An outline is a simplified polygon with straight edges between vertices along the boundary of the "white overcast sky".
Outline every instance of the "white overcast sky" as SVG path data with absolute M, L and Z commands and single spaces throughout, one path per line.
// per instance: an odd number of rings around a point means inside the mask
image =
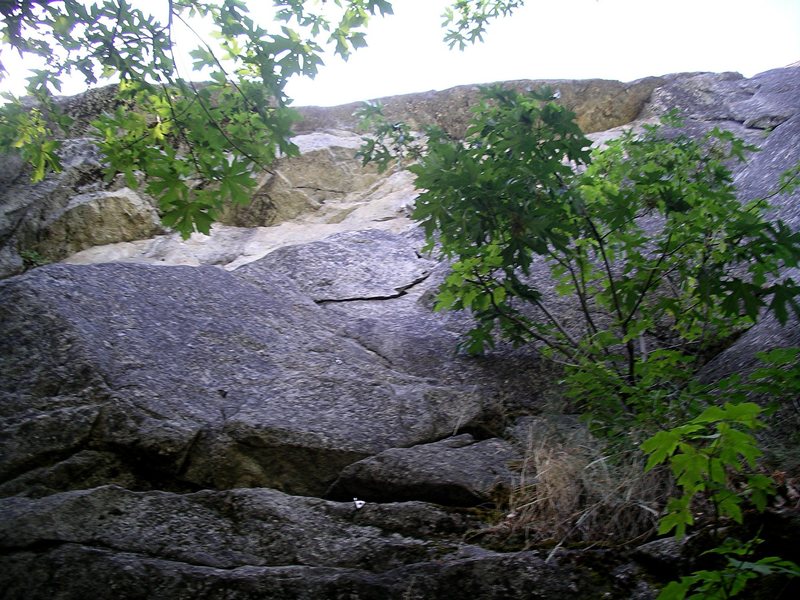
M 518 79 L 569 79 L 602 78 L 629 81 L 646 76 L 688 71 L 737 71 L 746 76 L 800 61 L 800 0 L 530 0 L 511 17 L 491 23 L 484 42 L 462 52 L 448 49 L 442 41 L 441 13 L 452 0 L 393 0 L 395 16 L 373 19 L 368 30 L 368 47 L 360 50 L 346 63 L 331 56 L 315 80 L 294 79 L 287 90 L 297 105 L 331 105 L 397 94 L 449 88 L 456 85 Z M 0 85 L 0 89 L 7 89 L 23 77 L 19 63 L 6 62 L 12 76 Z M 63 91 L 70 94 L 81 90 L 78 84 L 69 84 Z M 250 0 L 250 6 L 267 6 L 266 0 Z M 142 7 L 153 8 L 156 0 L 138 2 Z
M 396 0 L 394 16 L 372 21 L 368 35 L 369 47 L 353 56 L 347 64 L 332 59 L 314 81 L 293 81 L 289 90 L 298 103 L 328 105 L 402 93 L 448 88 L 455 85 L 517 79 L 563 78 L 567 79 L 600 78 L 628 81 L 647 76 L 687 71 L 736 71 L 748 76 L 800 60 L 800 0 L 530 0 L 510 18 L 498 20 L 490 26 L 485 42 L 462 52 L 449 50 L 442 41 L 441 14 L 449 0 Z

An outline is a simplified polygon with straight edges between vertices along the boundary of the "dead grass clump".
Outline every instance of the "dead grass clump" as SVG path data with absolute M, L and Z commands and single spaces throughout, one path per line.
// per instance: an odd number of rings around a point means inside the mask
M 500 526 L 513 538 L 522 537 L 526 547 L 541 545 L 621 545 L 644 540 L 656 531 L 660 513 L 673 489 L 669 474 L 663 470 L 644 473 L 644 457 L 632 453 L 629 457 L 608 457 L 603 452 L 603 445 L 592 437 L 585 428 L 575 423 L 568 427 L 543 423 L 537 418 L 528 429 L 524 459 L 520 465 L 520 484 L 510 495 L 507 515 Z

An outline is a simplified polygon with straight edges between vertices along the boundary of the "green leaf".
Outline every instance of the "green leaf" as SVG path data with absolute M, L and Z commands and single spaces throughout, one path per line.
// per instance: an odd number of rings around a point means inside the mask
M 685 577 L 678 581 L 674 581 L 667 584 L 660 592 L 656 600 L 684 600 L 689 589 L 694 580 L 689 577 Z
M 681 438 L 675 431 L 661 431 L 642 443 L 640 447 L 643 452 L 650 455 L 646 464 L 645 471 L 650 471 L 656 466 L 664 462 L 673 455 Z
M 674 529 L 674 535 L 676 539 L 684 539 L 686 532 L 686 527 L 694 523 L 693 517 L 688 509 L 673 510 L 662 517 L 658 526 L 658 534 L 661 535 L 668 533 Z

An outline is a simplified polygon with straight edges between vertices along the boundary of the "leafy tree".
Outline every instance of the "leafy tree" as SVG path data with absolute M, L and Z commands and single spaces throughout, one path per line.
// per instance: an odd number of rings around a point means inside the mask
M 478 321 L 463 346 L 475 354 L 494 344 L 497 334 L 518 344 L 535 343 L 549 356 L 565 364 L 571 392 L 598 424 L 618 430 L 628 430 L 631 419 L 660 426 L 667 415 L 679 419 L 687 405 L 684 391 L 697 367 L 720 341 L 754 323 L 765 307 L 785 323 L 791 310 L 800 315 L 800 285 L 782 272 L 800 263 L 800 236 L 785 224 L 766 220 L 767 200 L 758 198 L 743 206 L 736 197 L 729 165 L 756 149 L 716 128 L 700 141 L 681 134 L 674 117 L 668 117 L 669 136 L 663 127 L 648 125 L 640 136 L 629 132 L 593 153 L 569 110 L 553 101 L 549 89 L 523 94 L 500 87 L 486 88 L 464 141 L 452 139 L 436 128 L 427 130 L 424 153 L 402 124 L 381 123 L 379 106 L 364 107 L 362 115 L 378 124 L 377 136 L 367 140 L 360 154 L 385 166 L 400 146 L 415 163 L 410 166 L 421 193 L 412 216 L 425 227 L 429 247 L 453 262 L 450 273 L 439 291 L 437 309 L 470 309 Z M 554 295 L 533 276 L 533 264 L 545 264 L 557 294 L 574 299 L 575 310 L 566 317 L 553 308 Z M 796 176 L 782 179 L 781 192 L 795 184 Z
M 726 600 L 738 595 L 745 590 L 748 582 L 759 577 L 774 575 L 784 576 L 790 578 L 800 576 L 800 568 L 795 563 L 773 556 L 768 556 L 755 560 L 753 556 L 755 549 L 763 540 L 757 537 L 745 542 L 734 539 L 728 539 L 718 546 L 703 553 L 708 556 L 716 556 L 725 559 L 725 564 L 722 568 L 714 570 L 704 569 L 683 577 L 677 581 L 670 582 L 660 593 L 657 600 L 683 600 L 687 597 L 691 600 Z
M 674 114 L 664 119 L 669 127 L 646 126 L 642 134 L 627 133 L 593 152 L 568 109 L 556 103 L 549 89 L 523 94 L 497 86 L 486 88 L 464 140 L 452 139 L 439 129 L 429 128 L 421 141 L 404 124 L 385 121 L 378 105 L 365 105 L 360 114 L 374 128 L 359 154 L 386 169 L 396 158 L 409 162 L 421 193 L 412 216 L 424 226 L 429 248 L 451 261 L 451 270 L 439 290 L 437 309 L 470 309 L 478 322 L 463 345 L 470 352 L 479 353 L 501 336 L 517 344 L 535 344 L 565 367 L 567 392 L 581 407 L 587 420 L 617 448 L 648 453 L 647 470 L 667 462 L 682 495 L 669 501 L 658 531 L 683 537 L 694 521 L 698 501 L 711 506 L 714 527 L 726 519 L 741 523 L 745 504 L 764 510 L 775 483 L 757 470 L 756 460 L 762 453 L 752 432 L 761 426 L 762 407 L 748 400 L 748 394 L 796 397 L 800 392 L 798 349 L 776 349 L 760 357 L 769 364 L 746 380 L 739 374 L 717 383 L 701 383 L 694 377 L 700 365 L 725 339 L 755 323 L 765 309 L 785 324 L 791 311 L 800 317 L 799 286 L 784 270 L 800 264 L 800 235 L 782 222 L 766 220 L 767 198 L 742 203 L 737 199 L 729 166 L 757 149 L 716 128 L 699 141 L 681 133 Z M 699 571 L 665 587 L 660 598 L 729 598 L 742 591 L 749 579 L 766 574 L 799 575 L 795 564 L 772 556 L 750 561 L 754 544 L 733 540 L 708 551 L 728 560 L 724 569 Z M 800 181 L 797 166 L 781 176 L 776 194 L 795 189 Z M 555 294 L 568 297 L 575 308 L 569 312 L 554 310 L 554 293 L 541 283 L 542 276 L 555 286 Z
M 453 5 L 447 8 L 444 14 L 444 25 L 448 27 L 445 38 L 450 48 L 457 46 L 462 50 L 468 45 L 483 40 L 487 23 L 495 18 L 509 16 L 518 8 L 524 5 L 525 0 L 457 0 Z
M 0 0 L 1 42 L 23 54 L 43 58 L 45 67 L 34 70 L 26 90 L 36 103 L 32 106 L 7 95 L 8 104 L 0 110 L 0 151 L 18 151 L 33 167 L 33 180 L 41 180 L 49 170 L 59 170 L 59 136 L 69 129 L 70 120 L 60 112 L 54 96 L 65 76 L 79 74 L 90 86 L 112 77 L 120 81 L 117 109 L 96 119 L 92 134 L 106 158 L 106 177 L 122 173 L 130 186 L 137 186 L 137 171 L 146 174 L 145 190 L 159 200 L 164 223 L 187 237 L 194 229 L 206 233 L 225 202 L 248 202 L 256 180 L 253 173 L 267 169 L 277 156 L 295 154 L 298 150 L 290 141 L 291 127 L 296 118 L 284 86 L 295 75 L 315 76 L 326 47 L 345 59 L 366 44 L 366 27 L 371 16 L 392 14 L 391 0 L 273 0 L 276 25 L 268 27 L 256 21 L 244 0 L 173 0 L 157 3 L 163 14 L 159 16 L 137 7 L 133 0 Z M 481 39 L 487 22 L 498 16 L 507 15 L 523 3 L 519 0 L 456 0 L 445 16 L 448 42 L 453 45 Z M 177 67 L 175 33 L 179 27 L 194 33 L 198 45 L 190 52 L 194 68 L 208 82 L 199 85 Z M 203 20 L 212 30 L 210 39 L 194 30 L 198 20 Z

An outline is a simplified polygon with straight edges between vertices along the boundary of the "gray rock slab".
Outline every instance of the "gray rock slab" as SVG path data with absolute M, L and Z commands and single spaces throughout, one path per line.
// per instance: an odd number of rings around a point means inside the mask
M 114 485 L 89 490 L 68 492 L 37 499 L 15 497 L 0 500 L 0 584 L 7 599 L 32 599 L 106 597 L 154 599 L 233 598 L 315 599 L 320 598 L 400 599 L 417 598 L 558 598 L 585 597 L 632 598 L 642 581 L 634 566 L 602 553 L 573 561 L 568 553 L 548 563 L 536 552 L 495 553 L 435 535 L 424 540 L 356 522 L 360 514 L 351 504 L 296 497 L 265 489 L 206 491 L 183 495 L 160 492 L 132 492 Z
M 784 220 L 795 231 L 800 230 L 800 190 L 778 194 L 780 178 L 783 173 L 800 162 L 800 100 L 795 114 L 770 132 L 758 143 L 761 150 L 751 155 L 746 165 L 737 170 L 734 181 L 740 198 L 747 200 L 759 198 L 768 198 L 773 210 L 770 217 Z M 800 98 L 800 84 L 796 91 Z
M 758 129 L 771 130 L 779 126 L 800 111 L 800 67 L 790 67 L 766 71 L 756 75 L 749 80 L 753 92 L 750 98 L 730 100 L 735 119 L 742 122 L 745 126 Z
M 8 600 L 82 600 L 109 596 L 129 600 L 189 600 L 223 598 L 231 600 L 315 600 L 323 598 L 356 598 L 364 600 L 382 600 L 389 597 L 386 588 L 373 574 L 351 569 L 297 566 L 279 567 L 241 567 L 233 569 L 221 569 L 159 559 L 137 554 L 64 543 L 39 553 L 24 551 L 8 554 L 0 558 L 0 583 L 4 588 L 4 597 Z
M 771 86 L 779 89 L 772 97 L 775 105 L 780 99 L 787 115 L 790 107 L 794 109 L 792 116 L 775 127 L 763 140 L 760 151 L 752 155 L 746 166 L 739 169 L 735 181 L 739 195 L 744 200 L 768 197 L 772 207 L 771 218 L 781 219 L 794 231 L 800 230 L 800 188 L 788 193 L 775 194 L 781 174 L 800 162 L 800 68 L 769 71 L 753 80 L 765 80 L 763 87 Z M 800 342 L 800 321 L 791 312 L 788 322 L 783 326 L 771 315 L 766 315 L 705 367 L 701 375 L 705 380 L 713 380 L 735 373 L 747 373 L 760 365 L 756 353 L 774 348 L 798 346 Z M 795 282 L 800 281 L 800 268 L 785 270 L 783 276 L 793 278 Z M 787 95 L 787 88 L 793 93 Z
M 0 499 L 0 584 L 7 599 L 83 598 L 113 595 L 120 598 L 232 598 L 314 599 L 319 598 L 401 599 L 416 598 L 549 598 L 590 597 L 629 598 L 642 585 L 634 566 L 602 553 L 575 561 L 568 552 L 547 563 L 537 552 L 498 553 L 465 544 L 457 539 L 465 523 L 451 517 L 443 535 L 444 511 L 421 503 L 397 504 L 355 509 L 352 504 L 291 496 L 268 489 L 210 490 L 182 495 L 158 491 L 137 493 L 114 485 L 89 490 L 65 492 L 38 499 L 17 497 Z M 396 525 L 415 515 L 417 521 L 436 525 L 426 531 L 426 540 L 397 533 Z M 633 570 L 634 576 L 621 574 Z
M 353 524 L 355 509 L 351 503 L 341 507 L 320 499 L 290 496 L 268 489 L 243 489 L 218 492 L 208 490 L 186 495 L 158 491 L 133 492 L 114 485 L 87 490 L 66 492 L 39 499 L 13 497 L 0 500 L 0 545 L 5 553 L 10 549 L 35 549 L 44 539 L 50 544 L 73 544 L 139 554 L 182 563 L 225 569 L 249 566 L 285 566 L 294 565 L 351 568 L 379 571 L 430 558 L 435 550 L 428 543 L 366 525 Z
M 766 315 L 754 326 L 741 335 L 731 346 L 720 353 L 704 366 L 699 375 L 704 381 L 714 381 L 737 373 L 745 375 L 764 364 L 756 357 L 758 353 L 776 348 L 788 348 L 800 346 L 800 321 L 795 317 L 791 317 L 785 325 L 781 325 L 772 315 Z M 800 278 L 795 276 L 796 281 Z
M 747 79 L 736 73 L 700 73 L 669 77 L 662 85 L 655 89 L 645 109 L 643 116 L 658 116 L 676 109 L 683 118 L 720 123 L 731 122 L 739 123 L 746 128 L 764 130 L 773 129 L 796 114 L 800 105 L 797 94 L 800 87 L 800 67 L 771 70 Z
M 457 353 L 458 343 L 473 325 L 472 317 L 465 312 L 433 311 L 436 289 L 448 272 L 448 266 L 419 253 L 424 241 L 421 230 L 415 229 L 405 233 L 371 230 L 334 235 L 320 242 L 284 248 L 233 272 L 258 286 L 263 274 L 280 273 L 287 277 L 325 309 L 330 318 L 341 326 L 344 335 L 355 340 L 393 368 L 448 385 L 467 386 L 501 412 L 509 406 L 528 407 L 539 405 L 554 383 L 556 368 L 531 349 L 513 349 L 500 344 L 497 351 L 478 358 Z
M 195 600 L 199 598 L 226 598 L 230 600 L 313 600 L 326 599 L 391 600 L 452 600 L 458 598 L 479 598 L 483 600 L 570 600 L 576 598 L 606 598 L 610 600 L 651 600 L 657 594 L 636 564 L 621 562 L 608 553 L 600 552 L 570 555 L 558 561 L 547 562 L 537 552 L 481 553 L 466 557 L 416 563 L 380 573 L 354 569 L 295 565 L 285 566 L 251 566 L 223 569 L 160 559 L 145 555 L 72 544 L 56 544 L 39 552 L 21 551 L 9 553 L 0 558 L 0 582 L 8 600 L 83 600 L 101 595 L 132 600 Z
M 638 565 L 617 558 L 610 552 L 563 553 L 559 558 L 549 561 L 537 552 L 492 553 L 484 551 L 460 558 L 403 567 L 381 576 L 395 583 L 391 587 L 393 598 L 411 598 L 415 600 L 468 598 L 500 600 L 507 599 L 565 600 L 599 598 L 637 600 L 649 600 L 657 596 Z
M 321 241 L 281 248 L 256 261 L 237 269 L 236 275 L 258 283 L 266 273 L 278 273 L 289 278 L 317 303 L 391 298 L 398 297 L 427 278 L 438 262 L 420 255 L 419 250 L 423 242 L 416 233 L 402 234 L 378 230 L 339 233 Z
M 390 501 L 421 500 L 445 505 L 468 506 L 497 501 L 514 486 L 518 478 L 510 463 L 521 457 L 509 443 L 499 439 L 476 441 L 470 434 L 463 434 L 437 442 L 412 447 L 390 449 L 346 467 L 329 492 L 331 498 L 345 498 L 353 496 L 367 500 Z
M 128 264 L 84 266 L 50 265 L 0 283 L 0 394 L 2 398 L 2 481 L 13 479 L 87 449 L 110 451 L 159 475 L 207 487 L 269 486 L 295 493 L 323 493 L 345 465 L 391 447 L 412 445 L 438 439 L 481 417 L 482 403 L 467 387 L 439 386 L 393 369 L 372 352 L 340 334 L 338 325 L 285 279 L 276 274 L 265 275 L 259 288 L 215 267 L 158 267 Z

